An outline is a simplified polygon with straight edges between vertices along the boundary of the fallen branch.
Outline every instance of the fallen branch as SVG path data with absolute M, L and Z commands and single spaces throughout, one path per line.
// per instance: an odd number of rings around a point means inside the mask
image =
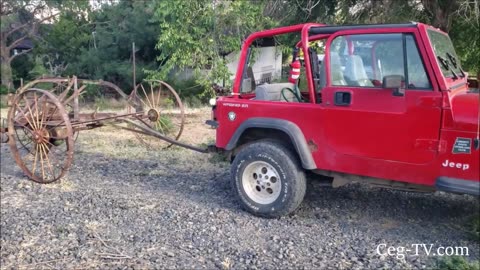
M 132 259 L 132 257 L 127 255 L 122 254 L 106 253 L 96 253 L 96 255 L 102 257 L 100 258 L 109 259 Z
M 117 253 L 97 253 L 95 254 L 103 258 L 110 259 L 131 259 L 132 257 L 128 255 L 124 254 L 116 248 L 110 246 L 106 244 L 105 240 L 102 239 L 98 234 L 99 233 L 94 232 L 94 236 L 108 249 L 115 251 Z

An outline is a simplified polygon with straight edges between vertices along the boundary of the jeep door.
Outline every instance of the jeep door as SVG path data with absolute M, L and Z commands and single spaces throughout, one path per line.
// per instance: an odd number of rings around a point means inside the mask
M 321 90 L 322 96 L 321 106 L 325 109 L 322 126 L 326 135 L 326 144 L 338 154 L 348 155 L 363 158 L 393 161 L 418 164 L 427 163 L 433 160 L 437 154 L 441 116 L 441 94 L 434 83 L 432 68 L 420 57 L 426 53 L 416 31 L 406 32 L 391 30 L 387 33 L 376 33 L 371 30 L 359 30 L 361 31 L 337 32 L 327 40 L 325 62 L 327 69 L 327 85 Z M 393 78 L 402 79 L 399 87 L 389 88 L 388 81 Z

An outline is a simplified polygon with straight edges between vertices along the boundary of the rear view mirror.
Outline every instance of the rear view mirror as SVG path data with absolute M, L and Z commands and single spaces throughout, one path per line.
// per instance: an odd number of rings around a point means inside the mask
M 404 88 L 405 80 L 404 76 L 398 75 L 390 75 L 383 77 L 383 79 L 382 88 L 391 89 L 393 89 L 393 95 L 396 96 L 404 96 L 405 92 L 405 86 Z

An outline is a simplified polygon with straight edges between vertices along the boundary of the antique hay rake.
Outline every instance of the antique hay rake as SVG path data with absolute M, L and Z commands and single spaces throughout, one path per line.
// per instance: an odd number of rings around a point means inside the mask
M 74 76 L 70 78 L 44 78 L 35 80 L 20 88 L 14 96 L 9 99 L 9 109 L 6 124 L 1 131 L 8 134 L 7 140 L 16 163 L 31 180 L 40 183 L 51 183 L 64 176 L 72 164 L 74 152 L 74 143 L 80 131 L 93 129 L 107 125 L 134 132 L 142 144 L 150 145 L 153 139 L 161 139 L 167 143 L 162 147 L 177 145 L 203 153 L 208 151 L 178 141 L 183 131 L 185 120 L 185 114 L 184 107 L 177 92 L 165 82 L 156 80 L 146 81 L 137 85 L 129 95 L 125 94 L 117 85 L 104 81 L 81 80 Z M 80 101 L 90 86 L 100 87 L 107 92 L 112 92 L 121 99 L 120 108 L 113 112 L 99 112 L 97 107 L 89 111 L 84 108 L 80 110 Z

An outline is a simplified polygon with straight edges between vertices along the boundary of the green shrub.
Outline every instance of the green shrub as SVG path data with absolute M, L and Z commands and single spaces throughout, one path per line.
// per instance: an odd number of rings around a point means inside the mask
M 203 106 L 207 103 L 201 102 L 203 101 L 199 98 L 195 96 L 188 96 L 190 97 L 185 97 L 182 101 L 184 104 L 185 105 L 190 108 L 198 108 Z
M 40 82 L 42 83 L 38 83 L 33 87 L 40 89 L 46 90 L 49 91 L 54 88 L 55 84 L 54 83 L 46 82 Z
M 161 133 L 166 135 L 172 131 L 173 131 L 174 127 L 175 126 L 170 118 L 164 115 L 162 115 L 155 124 L 153 128 L 157 131 Z
M 34 61 L 34 65 L 32 69 L 28 72 L 30 78 L 37 78 L 42 76 L 46 76 L 50 75 L 48 69 L 47 70 L 43 64 L 41 57 L 37 57 Z
M 0 95 L 6 95 L 10 92 L 9 90 L 6 86 L 2 85 L 0 85 Z
M 173 99 L 169 97 L 170 98 L 165 99 L 160 106 L 161 106 L 166 109 L 171 109 L 175 106 L 176 102 L 175 103 Z
M 202 93 L 204 93 L 206 89 L 203 85 L 199 83 L 197 79 L 192 78 L 185 80 L 175 80 L 168 82 L 174 89 L 179 95 L 184 105 L 191 107 L 200 107 L 208 103 L 208 98 L 202 97 Z
M 452 256 L 450 257 L 445 257 L 437 261 L 436 269 L 443 270 L 479 270 L 480 268 L 480 262 L 478 261 L 469 262 L 464 258 L 466 257 L 456 256 Z
M 119 110 L 123 109 L 127 107 L 127 105 L 125 101 L 115 99 L 115 98 L 95 97 L 94 104 L 95 109 L 102 110 Z

